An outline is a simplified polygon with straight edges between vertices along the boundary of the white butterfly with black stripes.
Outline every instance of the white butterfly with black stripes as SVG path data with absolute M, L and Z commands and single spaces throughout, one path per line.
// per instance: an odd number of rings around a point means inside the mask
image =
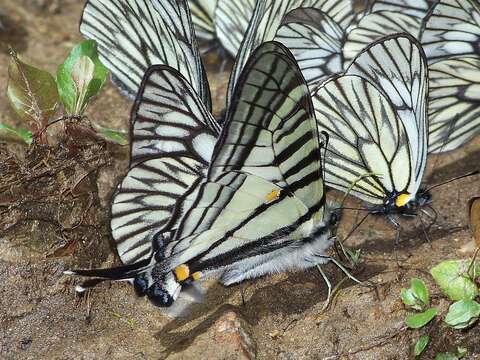
M 237 55 L 230 79 L 227 96 L 227 106 L 233 93 L 236 81 L 250 55 L 255 48 L 264 42 L 274 40 L 284 44 L 291 50 L 299 64 L 309 85 L 317 82 L 330 74 L 323 74 L 324 69 L 337 72 L 340 61 L 332 55 L 338 53 L 340 40 L 343 34 L 342 30 L 348 26 L 354 17 L 353 6 L 351 0 L 291 0 L 285 1 L 257 0 L 252 15 L 248 16 L 249 24 L 241 43 L 236 42 L 230 51 Z M 230 27 L 226 25 L 225 36 L 230 36 Z
M 192 86 L 209 110 L 211 107 L 210 94 L 205 72 L 201 60 L 188 6 L 184 0 L 88 0 L 85 5 L 80 23 L 80 31 L 86 38 L 96 40 L 98 47 L 100 59 L 111 72 L 115 84 L 128 96 L 133 99 L 136 97 L 143 77 L 149 67 L 156 64 L 168 65 L 178 70 Z
M 398 33 L 406 33 L 419 40 L 419 37 L 423 19 L 435 1 L 435 0 L 378 0 L 371 3 L 370 7 L 364 16 L 348 31 L 343 48 L 344 65 L 345 69 L 359 53 L 371 43 L 385 36 L 392 35 Z
M 430 125 L 429 140 L 429 151 L 435 153 L 452 150 L 457 148 L 480 133 L 480 5 L 478 1 L 462 0 L 440 0 L 434 6 L 425 19 L 421 39 L 429 64 L 429 83 L 430 87 L 429 100 L 429 121 Z
M 219 276 L 222 283 L 228 285 L 269 273 L 306 268 L 327 262 L 329 258 L 325 252 L 332 242 L 332 229 L 337 216 L 326 207 L 321 165 L 319 138 L 309 90 L 291 53 L 280 43 L 266 42 L 253 52 L 240 77 L 204 179 L 193 184 L 178 200 L 170 219 L 171 238 L 166 241 L 167 233 L 152 236 L 153 253 L 149 257 L 120 268 L 97 270 L 80 270 L 69 273 L 119 280 L 132 278 L 139 294 L 147 295 L 154 303 L 163 306 L 170 306 L 178 296 L 183 285 L 207 276 Z M 183 169 L 177 162 L 178 157 L 182 157 L 181 163 L 191 169 L 199 169 L 192 162 L 203 165 L 210 149 L 188 149 L 186 139 L 213 139 L 213 132 L 210 128 L 211 117 L 180 73 L 166 66 L 154 66 L 146 75 L 134 114 L 142 114 L 140 129 L 147 123 L 148 134 L 172 134 L 168 127 L 186 130 L 183 138 L 178 130 L 174 150 L 162 160 L 175 162 L 173 169 Z M 163 188 L 175 193 L 178 178 L 174 172 L 167 173 L 168 165 L 151 163 L 151 174 L 157 173 L 164 183 Z M 120 203 L 125 214 L 142 206 L 142 201 L 128 197 Z M 139 173 L 139 186 L 148 190 L 154 180 L 146 173 Z M 142 218 L 133 218 L 123 223 L 126 233 L 136 233 L 135 226 Z M 181 97 L 194 113 L 189 113 L 182 105 L 178 110 L 171 106 Z M 148 209 L 153 225 L 157 212 L 165 209 Z M 184 126 L 187 119 L 194 124 L 189 131 Z M 191 170 L 194 176 L 203 177 L 202 171 Z M 156 206 L 162 207 L 163 201 L 160 193 Z M 138 199 L 145 200 L 149 194 L 143 193 Z M 169 150 L 171 140 L 166 139 Z
M 352 194 L 369 203 L 371 212 L 384 214 L 392 223 L 397 225 L 393 215 L 415 215 L 430 201 L 430 195 L 420 188 L 426 164 L 428 127 L 426 110 L 428 87 L 428 75 L 426 58 L 420 45 L 413 37 L 405 34 L 396 34 L 382 39 L 372 44 L 361 52 L 344 73 L 325 82 L 312 97 L 319 129 L 328 133 L 330 137 L 325 156 L 325 183 L 332 187 Z

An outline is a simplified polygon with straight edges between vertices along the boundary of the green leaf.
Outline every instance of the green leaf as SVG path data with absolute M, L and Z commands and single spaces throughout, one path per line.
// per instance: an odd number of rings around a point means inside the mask
M 416 298 L 420 300 L 423 304 L 428 305 L 429 299 L 429 295 L 427 290 L 423 281 L 417 278 L 412 278 L 411 281 L 411 288 Z
M 404 304 L 407 306 L 417 310 L 423 310 L 428 304 L 429 298 L 428 291 L 425 286 L 423 281 L 416 278 L 411 278 L 411 285 L 409 289 L 402 288 L 400 296 Z
M 414 350 L 414 354 L 415 356 L 419 356 L 425 349 L 429 341 L 429 336 L 427 335 L 422 335 L 418 340 L 415 345 Z
M 462 300 L 470 300 L 474 298 L 479 294 L 478 289 L 475 283 L 468 272 L 471 262 L 470 260 L 447 260 L 438 264 L 430 270 L 430 272 L 435 281 L 449 299 L 453 301 Z
M 16 129 L 8 125 L 2 124 L 0 122 L 0 132 L 3 132 L 2 131 L 14 136 L 14 137 L 19 139 L 29 145 L 32 143 L 32 134 L 29 130 L 23 129 Z
M 69 115 L 82 115 L 91 98 L 97 95 L 100 91 L 107 78 L 108 72 L 106 68 L 100 61 L 98 55 L 96 42 L 93 40 L 84 40 L 74 47 L 64 62 L 57 68 L 57 84 L 59 93 L 66 110 Z M 90 62 L 84 59 L 88 58 Z
M 116 143 L 123 146 L 128 144 L 128 142 L 124 134 L 125 133 L 120 131 L 104 128 L 99 128 L 98 133 L 101 137 L 108 141 Z
M 432 320 L 437 314 L 437 312 L 438 312 L 436 308 L 431 308 L 423 312 L 407 316 L 406 320 L 405 321 L 406 325 L 410 328 L 416 329 L 422 327 Z
M 480 314 L 480 304 L 473 300 L 460 300 L 450 305 L 449 310 L 444 320 L 448 325 L 456 329 L 460 329 L 465 328 L 469 326 L 475 322 Z
M 435 356 L 434 360 L 458 360 L 458 357 L 453 354 L 449 353 L 437 353 Z
M 19 60 L 16 54 L 12 50 L 11 55 L 11 60 L 8 71 L 9 76 L 7 90 L 7 95 L 11 105 L 20 118 L 31 125 L 32 123 L 36 125 L 36 130 L 40 129 L 45 126 L 56 111 L 58 102 L 58 93 L 54 78 L 51 74 L 45 71 L 29 65 Z

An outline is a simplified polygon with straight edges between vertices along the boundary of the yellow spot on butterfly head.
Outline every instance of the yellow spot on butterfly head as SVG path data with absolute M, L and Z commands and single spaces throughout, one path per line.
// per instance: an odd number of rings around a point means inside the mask
M 278 199 L 281 191 L 280 189 L 275 189 L 273 190 L 265 196 L 266 203 L 269 203 L 273 201 Z
M 405 206 L 408 203 L 410 195 L 411 194 L 405 193 L 397 196 L 395 200 L 395 204 L 397 207 L 401 207 Z
M 203 275 L 201 272 L 198 271 L 194 273 L 193 272 L 192 277 L 191 275 L 193 281 L 196 281 L 200 279 Z
M 173 270 L 177 281 L 183 281 L 187 279 L 189 277 L 190 273 L 189 268 L 187 265 L 183 264 L 178 266 Z

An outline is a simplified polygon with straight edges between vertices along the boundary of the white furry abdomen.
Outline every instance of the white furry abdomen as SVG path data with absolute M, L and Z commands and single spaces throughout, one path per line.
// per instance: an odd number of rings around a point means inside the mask
M 333 241 L 330 229 L 318 236 L 313 238 L 308 238 L 318 228 L 326 226 L 329 222 L 330 217 L 326 216 L 322 222 L 313 225 L 313 219 L 306 223 L 295 233 L 304 235 L 294 242 L 294 243 L 268 253 L 259 255 L 242 260 L 222 269 L 222 274 L 220 278 L 220 282 L 225 285 L 229 285 L 237 283 L 247 279 L 255 278 L 264 275 L 278 273 L 291 270 L 299 270 L 312 267 L 329 261 L 329 257 L 325 251 L 332 245 Z

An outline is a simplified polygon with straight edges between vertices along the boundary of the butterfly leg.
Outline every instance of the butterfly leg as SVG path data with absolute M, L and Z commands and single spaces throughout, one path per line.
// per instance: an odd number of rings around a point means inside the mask
M 400 269 L 401 267 L 398 256 L 398 246 L 400 242 L 400 235 L 401 229 L 400 225 L 396 219 L 392 216 L 391 215 L 387 215 L 387 219 L 390 224 L 392 224 L 396 231 L 395 239 L 394 244 L 394 254 L 396 263 L 398 268 Z
M 318 269 L 328 289 L 327 298 L 325 301 L 323 306 L 322 307 L 321 312 L 325 311 L 329 306 L 331 301 L 332 289 L 331 283 L 330 281 L 322 269 L 320 265 L 317 265 L 317 269 Z

